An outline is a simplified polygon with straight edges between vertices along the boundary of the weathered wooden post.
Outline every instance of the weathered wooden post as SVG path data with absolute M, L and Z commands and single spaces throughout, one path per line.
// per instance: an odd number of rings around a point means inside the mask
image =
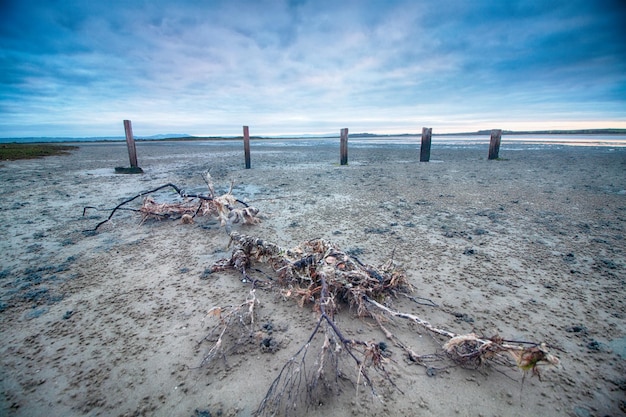
M 244 146 L 245 162 L 245 166 L 246 170 L 251 168 L 250 153 L 250 146 L 249 127 L 247 126 L 243 126 L 243 134 Z
M 131 168 L 137 168 L 138 166 L 136 150 L 132 129 L 132 125 L 130 120 L 124 120 L 124 126 L 127 146 L 129 155 L 130 163 Z
M 130 163 L 130 168 L 122 167 L 116 167 L 115 170 L 116 173 L 130 174 L 143 173 L 143 170 L 138 166 L 136 149 L 132 129 L 132 125 L 130 120 L 124 120 L 123 123 L 124 125 L 126 141 L 129 155 Z
M 347 165 L 348 163 L 348 128 L 342 128 L 340 132 L 340 164 L 343 165 Z
M 429 162 L 430 156 L 432 130 L 432 128 L 423 127 L 422 132 L 421 140 L 420 157 L 420 162 Z
M 498 129 L 492 129 L 491 134 L 489 151 L 488 160 L 498 159 L 499 155 L 499 151 L 501 140 L 501 136 L 502 130 Z

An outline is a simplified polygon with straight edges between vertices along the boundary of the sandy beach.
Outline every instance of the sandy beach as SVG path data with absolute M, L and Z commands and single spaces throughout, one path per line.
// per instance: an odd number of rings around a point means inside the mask
M 252 289 L 237 272 L 207 272 L 217 260 L 230 256 L 229 238 L 215 218 L 199 218 L 192 224 L 142 219 L 136 212 L 121 211 L 94 233 L 84 233 L 106 218 L 108 211 L 83 210 L 87 205 L 106 210 L 139 193 L 170 182 L 197 194 L 207 191 L 201 174 L 209 168 L 218 192 L 226 192 L 232 180 L 234 195 L 260 209 L 262 222 L 256 225 L 234 225 L 237 230 L 289 248 L 313 238 L 326 238 L 373 266 L 391 259 L 403 268 L 417 296 L 433 301 L 436 307 L 401 299 L 393 301 L 396 309 L 420 316 L 443 329 L 519 341 L 546 342 L 561 360 L 560 366 L 542 369 L 541 379 L 516 369 L 490 365 L 472 371 L 441 360 L 429 368 L 412 362 L 390 341 L 387 369 L 395 385 L 375 373 L 376 397 L 365 387 L 345 389 L 293 414 L 312 416 L 617 416 L 626 414 L 626 147 L 508 146 L 504 137 L 499 161 L 487 161 L 487 147 L 433 147 L 430 163 L 419 163 L 419 146 L 350 146 L 348 166 L 339 166 L 339 145 L 299 146 L 292 142 L 252 142 L 252 169 L 244 169 L 243 146 L 213 142 L 142 142 L 136 147 L 143 175 L 115 175 L 114 167 L 129 164 L 125 143 L 84 143 L 69 155 L 0 163 L 1 194 L 0 343 L 0 416 L 252 416 L 283 364 L 306 342 L 318 318 L 314 309 L 265 286 L 256 289 L 258 327 L 271 325 L 276 346 L 269 351 L 253 338 L 223 359 L 201 364 L 211 345 L 205 340 L 212 307 L 244 302 Z M 385 325 L 422 355 L 441 353 L 441 340 L 407 321 L 391 318 Z M 359 319 L 347 305 L 336 320 L 348 336 L 370 341 L 385 341 L 385 336 L 371 319 Z M 154 199 L 172 199 L 172 192 L 162 191 Z M 344 373 L 355 378 L 357 369 L 343 369 Z

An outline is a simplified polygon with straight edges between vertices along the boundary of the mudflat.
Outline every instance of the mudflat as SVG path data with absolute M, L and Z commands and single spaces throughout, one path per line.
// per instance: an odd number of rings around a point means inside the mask
M 123 416 L 252 416 L 284 364 L 306 342 L 318 319 L 316 308 L 268 285 L 256 288 L 258 328 L 272 329 L 273 349 L 267 349 L 252 335 L 224 357 L 202 363 L 213 342 L 204 338 L 216 317 L 207 314 L 214 307 L 241 304 L 252 290 L 236 271 L 207 272 L 217 260 L 230 257 L 229 238 L 216 219 L 205 216 L 188 225 L 176 220 L 146 220 L 133 211 L 119 211 L 95 232 L 90 231 L 119 203 L 143 191 L 171 182 L 191 192 L 207 191 L 201 174 L 209 168 L 218 192 L 227 192 L 232 180 L 234 196 L 260 209 L 261 224 L 233 226 L 238 231 L 289 248 L 314 238 L 327 239 L 368 264 L 379 265 L 391 259 L 401 266 L 414 290 L 413 295 L 432 301 L 437 307 L 402 299 L 392 300 L 396 309 L 419 316 L 441 329 L 518 341 L 546 342 L 561 362 L 558 367 L 543 367 L 540 378 L 497 363 L 465 370 L 442 358 L 426 365 L 413 362 L 389 340 L 372 319 L 360 318 L 346 304 L 335 320 L 349 338 L 386 343 L 388 378 L 372 372 L 376 395 L 360 381 L 295 411 L 292 415 L 605 416 L 626 413 L 626 148 L 522 145 L 500 149 L 501 160 L 488 162 L 486 147 L 432 147 L 431 162 L 419 163 L 419 149 L 396 145 L 350 146 L 348 166 L 339 166 L 339 147 L 322 144 L 303 146 L 286 141 L 252 144 L 252 169 L 244 169 L 243 147 L 219 143 L 185 142 L 138 143 L 137 152 L 142 175 L 116 175 L 114 167 L 127 163 L 126 147 L 120 143 L 88 143 L 66 155 L 1 163 L 0 366 L 0 414 L 11 416 L 82 415 Z M 386 318 L 385 326 L 418 353 L 438 358 L 443 341 L 407 320 Z M 345 366 L 340 373 L 357 382 L 357 366 Z M 153 198 L 171 201 L 175 196 L 165 189 Z M 267 281 L 265 273 L 250 271 Z

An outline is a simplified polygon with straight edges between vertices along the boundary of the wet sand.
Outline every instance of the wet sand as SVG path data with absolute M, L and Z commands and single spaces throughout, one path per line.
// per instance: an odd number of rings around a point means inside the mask
M 316 312 L 269 289 L 258 288 L 258 324 L 271 323 L 279 348 L 269 353 L 253 340 L 222 361 L 199 366 L 211 345 L 202 341 L 207 332 L 207 313 L 213 306 L 243 303 L 251 288 L 234 272 L 206 273 L 214 262 L 229 255 L 227 235 L 215 219 L 203 218 L 188 226 L 176 221 L 148 221 L 141 225 L 137 213 L 122 211 L 95 233 L 83 233 L 105 218 L 108 212 L 91 210 L 83 217 L 83 207 L 113 208 L 127 197 L 172 182 L 191 192 L 205 192 L 201 173 L 210 168 L 217 190 L 224 193 L 233 179 L 235 196 L 258 207 L 264 217 L 262 224 L 235 228 L 288 248 L 318 236 L 330 240 L 369 264 L 381 264 L 391 257 L 402 266 L 418 297 L 428 298 L 440 307 L 429 307 L 398 299 L 396 307 L 456 333 L 498 334 L 508 340 L 544 341 L 556 347 L 561 366 L 543 370 L 541 380 L 514 369 L 489 366 L 474 371 L 453 367 L 433 371 L 410 361 L 393 345 L 388 370 L 397 388 L 377 376 L 378 397 L 373 397 L 367 389 L 347 390 L 295 414 L 302 415 L 614 416 L 626 413 L 626 148 L 503 146 L 500 161 L 486 161 L 487 147 L 433 147 L 430 163 L 419 163 L 419 150 L 401 146 L 350 146 L 349 166 L 339 166 L 339 146 L 273 146 L 252 142 L 252 169 L 245 171 L 242 146 L 193 143 L 138 143 L 137 152 L 144 175 L 116 175 L 113 167 L 129 164 L 124 144 L 84 144 L 70 155 L 0 163 L 1 193 L 0 342 L 0 415 L 14 416 L 82 415 L 97 416 L 199 416 L 204 415 L 251 416 L 282 366 L 308 338 L 316 322 Z M 414 325 L 394 318 L 387 326 L 421 355 L 441 352 L 440 341 Z M 383 342 L 385 336 L 372 321 L 358 319 L 347 306 L 336 319 L 349 337 Z M 173 198 L 165 191 L 155 197 Z

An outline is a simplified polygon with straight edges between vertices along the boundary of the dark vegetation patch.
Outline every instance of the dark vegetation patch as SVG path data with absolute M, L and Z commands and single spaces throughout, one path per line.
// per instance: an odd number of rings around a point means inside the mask
M 44 144 L 27 144 L 9 143 L 9 144 L 0 144 L 0 160 L 13 160 L 39 158 L 47 156 L 67 154 L 73 150 L 78 149 L 77 146 Z

